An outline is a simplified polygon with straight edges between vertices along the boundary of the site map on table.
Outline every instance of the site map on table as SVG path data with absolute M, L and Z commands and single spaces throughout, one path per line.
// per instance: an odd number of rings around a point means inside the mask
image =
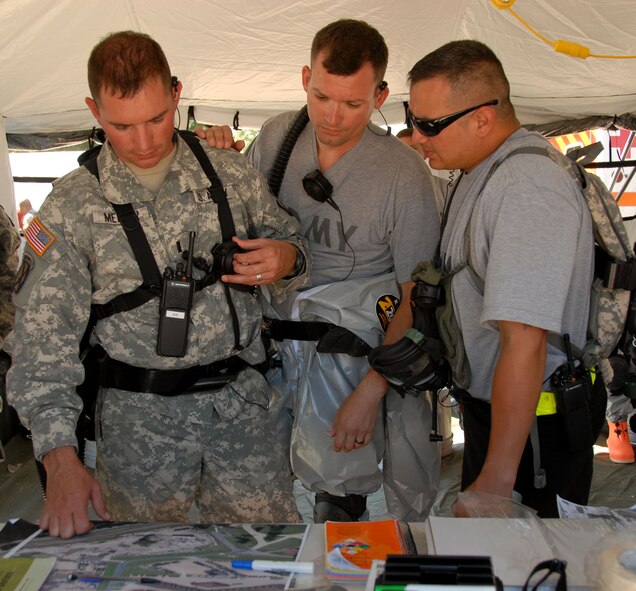
M 41 590 L 74 591 L 85 589 L 113 590 L 122 589 L 197 589 L 214 590 L 251 589 L 255 591 L 282 591 L 290 577 L 280 574 L 231 568 L 231 560 L 294 560 L 302 545 L 307 528 L 306 524 L 251 524 L 229 525 L 154 523 L 120 523 L 98 522 L 90 533 L 67 540 L 49 537 L 44 533 L 31 541 L 14 555 L 23 557 L 55 556 L 57 560 L 53 570 Z M 79 580 L 85 577 L 121 577 L 129 581 L 106 581 L 87 583 Z M 142 576 L 157 579 L 151 584 L 136 583 Z

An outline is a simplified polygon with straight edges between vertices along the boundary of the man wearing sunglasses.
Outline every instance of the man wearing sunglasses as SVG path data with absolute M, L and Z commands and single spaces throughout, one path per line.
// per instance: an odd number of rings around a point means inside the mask
M 510 156 L 489 176 L 492 166 L 518 147 L 547 145 L 545 138 L 522 129 L 510 100 L 510 88 L 500 61 L 488 47 L 478 41 L 452 41 L 421 59 L 410 71 L 410 118 L 414 129 L 412 141 L 420 145 L 432 168 L 462 170 L 444 206 L 439 260 L 443 271 L 458 270 L 451 283 L 454 312 L 470 366 L 470 383 L 458 395 L 463 404 L 465 439 L 461 489 L 511 498 L 516 490 L 524 503 L 536 509 L 541 517 L 557 517 L 556 494 L 583 505 L 587 502 L 592 472 L 592 447 L 574 452 L 568 448 L 560 415 L 537 413 L 540 392 L 550 389 L 550 376 L 566 359 L 561 352 L 547 344 L 547 333 L 569 334 L 573 344 L 580 348 L 585 344 L 594 253 L 591 219 L 580 190 L 566 171 L 544 156 L 527 154 Z M 598 394 L 592 422 L 601 429 L 604 405 Z M 546 475 L 545 487 L 536 477 L 533 462 L 538 457 Z M 530 435 L 536 419 L 540 454 L 534 455 Z M 456 514 L 463 509 L 456 503 Z

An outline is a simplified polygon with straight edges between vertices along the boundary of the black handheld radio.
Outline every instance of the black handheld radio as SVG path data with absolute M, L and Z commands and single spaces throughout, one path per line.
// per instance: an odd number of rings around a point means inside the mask
M 195 282 L 192 277 L 194 245 L 196 233 L 190 231 L 189 236 L 188 256 L 184 272 L 182 263 L 179 263 L 174 271 L 168 267 L 164 273 L 163 287 L 160 305 L 160 315 L 156 353 L 162 356 L 183 357 L 186 352 L 190 314 L 195 288 Z
M 589 374 L 585 367 L 580 360 L 578 366 L 573 357 L 569 335 L 564 333 L 563 337 L 566 351 L 567 361 L 554 372 L 552 379 L 552 383 L 556 395 L 557 409 L 563 420 L 568 443 L 570 450 L 575 451 L 591 447 L 594 442 L 594 433 L 591 420 L 590 409 L 590 402 L 591 386 Z

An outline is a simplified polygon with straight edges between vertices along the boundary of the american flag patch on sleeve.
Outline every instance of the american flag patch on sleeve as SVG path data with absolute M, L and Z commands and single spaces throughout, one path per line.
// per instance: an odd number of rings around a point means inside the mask
M 40 256 L 42 256 L 55 240 L 55 237 L 44 228 L 37 218 L 33 218 L 24 233 L 25 239 L 35 252 Z

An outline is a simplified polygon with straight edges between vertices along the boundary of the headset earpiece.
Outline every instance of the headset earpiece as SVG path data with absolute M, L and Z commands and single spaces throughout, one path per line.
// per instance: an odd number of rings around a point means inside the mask
M 178 90 L 178 82 L 179 84 L 178 77 L 176 76 L 172 76 L 171 79 L 171 85 L 174 90 Z
M 387 88 L 388 84 L 386 81 L 382 81 L 379 85 L 379 90 L 382 91 Z

